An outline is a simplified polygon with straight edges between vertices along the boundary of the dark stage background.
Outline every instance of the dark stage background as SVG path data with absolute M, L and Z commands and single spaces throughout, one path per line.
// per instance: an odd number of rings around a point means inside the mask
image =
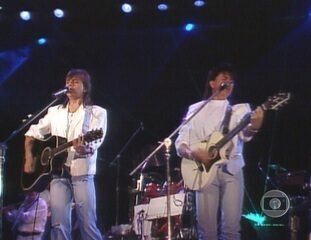
M 292 95 L 290 103 L 278 112 L 267 112 L 263 129 L 245 148 L 246 165 L 245 170 L 246 193 L 243 213 L 260 212 L 260 199 L 265 191 L 274 187 L 266 179 L 266 171 L 270 172 L 272 179 L 278 165 L 290 172 L 305 171 L 310 174 L 311 145 L 311 64 L 311 32 L 310 1 L 300 0 L 243 1 L 239 0 L 208 0 L 203 8 L 195 8 L 190 1 L 168 1 L 172 7 L 166 12 L 158 12 L 155 8 L 157 1 L 132 1 L 136 7 L 134 12 L 126 14 L 119 10 L 121 1 L 104 0 L 90 1 L 0 1 L 4 8 L 0 12 L 0 141 L 6 141 L 12 132 L 17 129 L 28 114 L 37 112 L 52 100 L 51 93 L 63 87 L 65 74 L 72 68 L 85 68 L 92 74 L 94 102 L 108 110 L 108 132 L 105 142 L 100 150 L 96 175 L 99 225 L 102 231 L 108 231 L 116 222 L 116 167 L 110 164 L 142 122 L 145 130 L 139 132 L 122 154 L 120 160 L 120 213 L 118 223 L 128 223 L 130 213 L 128 187 L 134 182 L 128 174 L 142 161 L 148 145 L 157 144 L 177 128 L 188 105 L 201 99 L 206 74 L 210 68 L 221 62 L 232 62 L 239 71 L 232 99 L 233 103 L 248 102 L 254 107 L 266 100 L 268 96 L 280 91 L 289 91 Z M 8 148 L 4 168 L 4 204 L 15 202 L 20 191 L 20 174 L 23 158 L 23 130 L 7 143 Z M 243 228 L 245 239 L 285 239 L 286 227 L 257 227 L 243 217 Z M 34 19 L 25 23 L 18 18 L 18 11 L 27 6 L 35 13 Z M 68 13 L 64 19 L 56 19 L 50 14 L 53 7 L 63 7 Z M 308 195 L 299 182 L 293 191 L 284 189 L 294 196 Z M 189 22 L 196 24 L 192 32 L 184 31 L 184 25 Z M 172 164 L 178 168 L 179 159 L 172 148 Z M 47 38 L 46 45 L 36 45 L 36 39 L 43 36 Z M 280 219 L 267 219 L 272 223 L 287 223 L 287 217 Z

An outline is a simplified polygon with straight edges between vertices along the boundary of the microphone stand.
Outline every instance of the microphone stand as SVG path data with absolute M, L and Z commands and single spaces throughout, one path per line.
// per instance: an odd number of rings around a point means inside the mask
M 180 129 L 188 123 L 189 123 L 191 119 L 195 116 L 216 96 L 229 85 L 222 83 L 220 87 L 207 99 L 203 102 L 201 106 L 195 111 L 194 111 L 192 115 L 183 121 L 170 135 L 161 142 L 159 146 L 144 159 L 129 175 L 131 176 L 135 174 L 138 170 L 142 168 L 142 166 L 148 162 L 154 154 L 158 152 L 164 145 L 166 149 L 166 170 L 167 191 L 166 196 L 167 213 L 168 231 L 168 240 L 172 240 L 172 236 L 171 215 L 170 194 L 170 186 L 171 182 L 170 171 L 170 167 L 169 163 L 170 157 L 169 150 L 170 152 L 170 147 L 172 143 L 171 139 L 174 135 L 178 133 Z
M 37 113 L 33 115 L 29 118 L 17 129 L 12 132 L 7 139 L 2 142 L 0 142 L 0 209 L 2 209 L 3 205 L 3 168 L 5 160 L 5 156 L 7 148 L 7 143 L 23 130 L 39 117 L 51 106 L 57 102 L 60 98 L 60 97 L 61 96 L 57 97 L 45 107 Z M 1 213 L 0 220 L 0 239 L 2 239 L 2 230 L 3 222 L 2 215 Z
M 116 225 L 120 224 L 119 223 L 119 211 L 120 193 L 120 188 L 119 186 L 120 182 L 119 177 L 120 179 L 120 160 L 123 153 L 127 148 L 128 146 L 132 141 L 138 133 L 144 129 L 142 122 L 140 125 L 135 131 L 125 144 L 120 151 L 109 165 L 110 167 L 115 166 L 117 166 L 116 192 Z

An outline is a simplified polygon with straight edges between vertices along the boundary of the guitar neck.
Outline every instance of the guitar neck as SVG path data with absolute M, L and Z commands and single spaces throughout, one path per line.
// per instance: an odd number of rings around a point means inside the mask
M 71 141 L 70 141 L 59 146 L 55 148 L 51 151 L 51 155 L 54 156 L 55 156 L 65 151 L 70 147 L 73 146 L 73 142 L 75 140 L 73 140 Z
M 250 112 L 243 117 L 238 125 L 227 134 L 219 141 L 215 144 L 215 146 L 218 150 L 219 149 L 221 148 L 228 142 L 237 134 L 250 123 L 251 116 Z

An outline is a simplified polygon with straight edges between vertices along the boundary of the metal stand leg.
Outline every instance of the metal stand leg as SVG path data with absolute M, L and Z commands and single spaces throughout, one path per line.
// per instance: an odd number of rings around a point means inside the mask
M 166 196 L 167 204 L 167 214 L 168 232 L 168 240 L 172 240 L 172 232 L 171 213 L 171 204 L 170 195 L 171 191 L 170 190 L 171 185 L 170 168 L 170 151 L 171 143 L 172 145 L 171 139 L 167 138 L 164 140 L 164 144 L 166 148 L 166 154 L 165 152 L 166 160 L 166 172 L 167 190 Z
M 3 207 L 3 172 L 4 174 L 3 168 L 5 160 L 5 154 L 7 147 L 5 144 L 0 143 L 0 209 L 4 208 Z M 3 234 L 3 227 L 2 214 L 1 212 L 0 221 L 0 239 L 3 239 L 2 232 Z

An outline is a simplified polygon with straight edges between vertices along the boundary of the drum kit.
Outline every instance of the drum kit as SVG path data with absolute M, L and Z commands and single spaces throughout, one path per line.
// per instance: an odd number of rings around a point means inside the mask
M 275 174 L 276 186 L 288 195 L 290 202 L 289 218 L 288 223 L 288 227 L 290 231 L 290 240 L 307 239 L 311 239 L 311 177 L 306 170 L 294 171 L 290 171 L 277 165 Z
M 129 189 L 129 193 L 135 197 L 132 221 L 133 229 L 138 239 L 167 239 L 168 226 L 167 215 L 167 207 L 166 205 L 167 201 L 168 185 L 165 176 L 165 168 L 166 160 L 163 151 L 154 155 L 143 167 L 138 179 L 136 181 L 136 188 Z M 170 199 L 170 212 L 172 228 L 172 234 L 174 239 L 182 239 L 181 228 L 181 217 L 183 209 L 185 196 L 185 192 L 181 175 L 179 168 L 174 168 L 170 174 L 172 180 L 169 185 L 170 193 L 169 191 Z

